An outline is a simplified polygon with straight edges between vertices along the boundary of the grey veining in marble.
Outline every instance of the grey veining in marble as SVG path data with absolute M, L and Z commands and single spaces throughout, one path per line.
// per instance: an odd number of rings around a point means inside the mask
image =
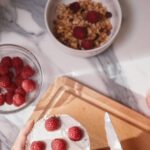
M 12 145 L 13 145 L 14 142 L 19 131 L 17 127 L 15 125 L 5 118 L 1 116 L 0 117 L 0 139 L 1 143 L 0 144 L 2 145 L 0 145 L 2 149 L 6 149 L 10 150 Z
M 138 110 L 138 108 L 136 100 L 132 91 L 131 91 L 127 88 L 128 86 L 126 79 L 122 71 L 121 67 L 117 58 L 114 53 L 113 46 L 111 46 L 108 51 L 105 52 L 100 55 L 95 57 L 96 61 L 97 71 L 98 69 L 100 64 L 103 69 L 103 70 L 102 74 L 101 72 L 99 73 L 101 78 L 102 78 L 105 85 L 109 94 L 108 95 L 114 99 L 118 100 L 121 103 L 125 105 L 129 106 L 134 109 L 137 110 Z M 125 87 L 120 85 L 126 85 Z M 92 63 L 94 62 L 93 60 Z

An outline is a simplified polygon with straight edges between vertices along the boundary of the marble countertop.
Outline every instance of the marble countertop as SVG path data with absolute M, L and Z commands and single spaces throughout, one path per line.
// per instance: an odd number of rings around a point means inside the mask
M 44 8 L 47 0 L 0 0 L 0 44 L 9 43 L 21 45 L 34 51 L 37 55 L 44 70 L 44 85 L 42 93 L 47 89 L 48 85 L 52 83 L 56 77 L 63 75 L 70 76 L 111 97 L 121 103 L 128 106 L 145 115 L 150 116 L 150 110 L 147 105 L 145 98 L 150 87 L 150 40 L 149 42 L 150 32 L 149 28 L 150 26 L 150 1 L 148 0 L 139 1 L 135 0 L 120 0 L 123 13 L 123 21 L 121 29 L 117 39 L 109 49 L 100 55 L 87 59 L 74 57 L 66 54 L 57 49 L 57 46 L 52 43 L 46 30 L 44 22 Z M 11 147 L 18 133 L 32 112 L 37 101 L 29 107 L 18 113 L 0 116 L 0 145 L 2 150 L 10 150 Z

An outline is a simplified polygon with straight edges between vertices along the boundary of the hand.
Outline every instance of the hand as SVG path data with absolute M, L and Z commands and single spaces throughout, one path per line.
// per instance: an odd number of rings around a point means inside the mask
M 11 150 L 25 150 L 25 148 L 27 137 L 30 132 L 32 129 L 34 125 L 34 121 L 29 121 L 25 126 L 20 132 Z

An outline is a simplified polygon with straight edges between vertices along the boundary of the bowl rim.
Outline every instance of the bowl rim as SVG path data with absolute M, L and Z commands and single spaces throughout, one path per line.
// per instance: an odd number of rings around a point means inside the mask
M 30 51 L 30 49 L 24 47 L 16 44 L 10 44 L 6 43 L 4 44 L 0 44 L 0 48 L 3 47 L 9 47 L 7 46 L 19 48 L 28 53 L 31 55 L 32 55 L 32 56 L 35 60 L 39 69 L 40 69 L 41 82 L 39 86 L 39 88 L 40 86 L 39 91 L 42 89 L 43 83 L 43 73 L 41 63 L 40 65 L 39 61 L 34 53 Z M 13 110 L 7 111 L 0 110 L 0 114 L 7 114 L 16 113 L 26 108 L 31 104 L 40 96 L 40 92 L 35 95 L 35 99 L 34 99 L 31 101 L 30 101 L 24 105 L 19 108 L 18 106 L 17 109 Z
M 88 50 L 83 51 L 85 50 L 83 50 L 75 49 L 67 46 L 63 44 L 55 37 L 50 28 L 48 22 L 48 9 L 50 4 L 52 0 L 47 0 L 46 7 L 45 5 L 44 17 L 44 21 L 49 34 L 55 42 L 59 43 L 59 45 L 64 47 L 64 48 L 69 50 L 70 52 L 73 51 L 71 52 L 87 53 L 91 53 L 99 51 L 102 52 L 104 51 L 110 46 L 117 36 L 120 30 L 122 22 L 122 13 L 121 6 L 119 2 L 119 0 L 117 0 L 115 1 L 117 6 L 118 7 L 116 7 L 118 11 L 117 10 L 119 18 L 119 22 L 117 26 L 116 30 L 111 38 L 105 43 L 99 47 Z

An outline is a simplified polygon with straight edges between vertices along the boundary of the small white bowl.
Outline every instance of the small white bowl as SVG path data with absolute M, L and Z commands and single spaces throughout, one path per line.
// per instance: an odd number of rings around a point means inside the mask
M 48 0 L 45 10 L 45 23 L 51 39 L 52 39 L 52 42 L 57 45 L 60 50 L 72 55 L 83 57 L 90 57 L 98 54 L 102 52 L 108 48 L 112 43 L 115 39 L 119 31 L 121 26 L 122 16 L 121 8 L 118 0 L 95 0 L 93 1 L 100 2 L 105 6 L 106 6 L 109 11 L 113 14 L 113 18 L 112 16 L 111 21 L 113 27 L 108 41 L 104 44 L 97 48 L 96 48 L 89 50 L 80 50 L 74 49 L 70 47 L 66 46 L 59 41 L 54 35 L 52 29 L 53 31 L 53 22 L 56 18 L 57 16 L 56 12 L 56 8 L 59 3 L 68 4 L 76 1 L 78 0 Z

